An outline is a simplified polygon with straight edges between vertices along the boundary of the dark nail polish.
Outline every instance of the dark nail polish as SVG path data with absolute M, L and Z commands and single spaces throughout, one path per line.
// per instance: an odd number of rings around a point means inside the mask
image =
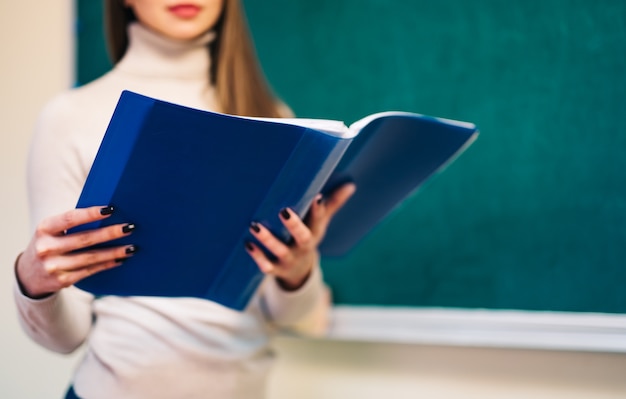
M 251 229 L 255 232 L 258 233 L 260 232 L 260 228 L 257 222 L 252 222 L 250 225 Z
M 130 245 L 132 246 L 128 246 L 125 250 L 125 253 L 128 254 L 133 254 L 137 252 L 137 247 L 134 245 Z
M 114 262 L 118 263 L 122 263 L 127 259 L 125 258 L 119 258 L 114 260 L 116 261 Z
M 122 232 L 126 234 L 132 232 L 135 228 L 136 227 L 135 224 L 131 223 L 128 224 L 122 227 Z
M 104 216 L 104 215 L 108 215 L 112 214 L 114 210 L 113 206 L 108 206 L 100 209 L 100 214 Z
M 318 205 L 321 205 L 323 203 L 324 199 L 321 195 L 316 201 Z
M 253 251 L 254 249 L 254 248 L 250 242 L 245 242 L 245 246 L 248 251 Z
M 281 216 L 286 220 L 290 219 L 290 214 L 287 208 L 283 208 L 280 212 Z

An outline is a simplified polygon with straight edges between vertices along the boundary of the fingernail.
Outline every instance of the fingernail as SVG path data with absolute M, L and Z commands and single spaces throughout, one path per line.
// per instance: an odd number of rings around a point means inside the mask
M 137 252 L 137 247 L 135 245 L 131 245 L 127 247 L 126 246 L 125 253 L 128 254 L 133 254 Z
M 250 242 L 245 242 L 245 248 L 249 251 L 253 251 L 254 249 L 254 248 Z
M 119 258 L 114 260 L 116 261 L 114 262 L 118 263 L 122 263 L 127 259 L 125 258 Z
M 260 228 L 257 222 L 253 222 L 250 224 L 250 228 L 255 232 L 258 233 L 260 232 Z
M 135 224 L 131 223 L 128 224 L 122 227 L 122 232 L 126 234 L 132 232 L 135 228 L 136 227 Z
M 322 197 L 321 195 L 317 198 L 316 202 L 319 206 L 320 205 L 323 203 L 323 195 Z
M 290 214 L 287 208 L 283 208 L 280 212 L 281 216 L 286 220 L 288 220 L 290 218 Z
M 108 206 L 100 209 L 100 214 L 103 215 L 108 215 L 112 214 L 114 210 L 113 206 Z

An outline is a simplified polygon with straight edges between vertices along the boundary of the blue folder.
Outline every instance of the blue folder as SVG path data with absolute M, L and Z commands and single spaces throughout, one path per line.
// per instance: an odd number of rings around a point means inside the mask
M 194 109 L 124 91 L 112 117 L 77 204 L 78 208 L 99 205 L 113 205 L 116 212 L 105 220 L 76 228 L 72 232 L 113 224 L 133 222 L 137 227 L 131 235 L 105 245 L 135 244 L 139 250 L 121 266 L 91 276 L 75 284 L 80 288 L 98 295 L 196 297 L 208 299 L 238 310 L 244 309 L 264 276 L 244 249 L 244 242 L 253 240 L 248 229 L 252 221 L 260 222 L 282 239 L 288 239 L 277 215 L 282 208 L 289 207 L 303 217 L 317 193 L 330 191 L 344 181 L 353 181 L 358 185 L 357 193 L 335 217 L 320 248 L 322 255 L 340 256 L 348 252 L 391 211 L 427 179 L 457 156 L 476 137 L 477 129 L 471 124 L 406 113 L 383 113 L 368 117 L 351 130 L 357 136 L 329 134 L 328 129 L 298 125 L 296 121 L 244 118 Z

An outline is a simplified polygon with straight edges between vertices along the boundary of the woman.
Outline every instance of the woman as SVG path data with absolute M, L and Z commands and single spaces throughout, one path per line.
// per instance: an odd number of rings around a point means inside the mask
M 328 305 L 318 263 L 317 247 L 331 218 L 353 192 L 354 186 L 345 186 L 324 201 L 314 201 L 306 224 L 290 211 L 280 218 L 294 237 L 293 245 L 285 245 L 262 227 L 250 231 L 278 258 L 272 262 L 255 246 L 247 250 L 267 277 L 244 312 L 236 312 L 209 301 L 190 298 L 121 297 L 96 298 L 74 287 L 74 283 L 90 275 L 112 267 L 123 267 L 123 260 L 135 252 L 133 245 L 79 252 L 73 251 L 132 234 L 132 224 L 117 225 L 70 235 L 63 233 L 72 227 L 108 217 L 115 210 L 108 206 L 73 209 L 121 90 L 125 89 L 186 106 L 235 114 L 273 117 L 287 114 L 287 109 L 272 95 L 258 67 L 238 0 L 197 0 L 184 4 L 169 0 L 111 0 L 106 3 L 110 47 L 115 66 L 108 74 L 87 85 L 58 95 L 42 112 L 29 156 L 28 187 L 34 236 L 16 262 L 15 298 L 21 323 L 33 340 L 52 350 L 68 354 L 87 342 L 85 355 L 74 375 L 68 397 L 97 398 L 262 398 L 271 359 L 270 336 L 278 328 L 294 328 L 311 333 L 323 320 Z

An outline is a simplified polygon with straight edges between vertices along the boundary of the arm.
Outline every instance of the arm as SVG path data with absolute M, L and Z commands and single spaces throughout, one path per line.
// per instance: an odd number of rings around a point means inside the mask
M 56 352 L 69 353 L 79 347 L 87 336 L 91 326 L 91 295 L 74 288 L 65 289 L 41 299 L 34 299 L 27 296 L 20 288 L 16 277 L 13 289 L 19 321 L 22 328 L 31 339 L 46 348 Z
M 304 333 L 322 335 L 326 330 L 330 301 L 329 291 L 323 282 L 321 270 L 319 266 L 319 253 L 317 249 L 325 234 L 328 225 L 333 216 L 350 197 L 356 188 L 353 184 L 345 184 L 323 202 L 320 195 L 313 203 L 306 221 L 303 221 L 289 209 L 280 210 L 280 219 L 293 238 L 293 242 L 289 244 L 284 243 L 271 234 L 271 232 L 261 225 L 253 222 L 250 231 L 277 259 L 272 261 L 266 257 L 262 250 L 252 243 L 246 245 L 248 252 L 263 272 L 272 276 L 264 287 L 263 298 L 270 320 L 280 327 L 294 329 Z
M 123 235 L 119 227 L 108 230 L 101 229 L 81 234 L 66 235 L 65 230 L 77 225 L 107 217 L 107 211 L 103 212 L 97 207 L 60 213 L 64 210 L 73 208 L 80 192 L 85 173 L 81 169 L 79 154 L 67 128 L 72 125 L 71 110 L 61 97 L 47 106 L 40 118 L 31 147 L 28 164 L 28 189 L 31 220 L 34 224 L 32 237 L 26 249 L 18 258 L 14 266 L 15 275 L 14 294 L 19 320 L 25 332 L 35 341 L 51 350 L 67 353 L 73 351 L 84 341 L 90 330 L 92 321 L 91 304 L 94 297 L 71 286 L 75 281 L 99 270 L 120 264 L 113 259 L 123 258 L 123 251 L 113 249 L 106 253 L 90 251 L 75 255 L 74 250 Z
M 328 329 L 329 315 L 331 304 L 331 297 L 329 288 L 324 284 L 322 272 L 319 264 L 315 264 L 305 283 L 299 288 L 295 290 L 288 290 L 274 277 L 268 278 L 264 285 L 262 299 L 265 308 L 272 323 L 280 328 L 309 336 L 323 336 Z
M 31 338 L 45 347 L 58 352 L 69 353 L 81 345 L 90 331 L 92 320 L 91 306 L 92 296 L 73 287 L 74 283 L 94 273 L 120 265 L 123 259 L 132 253 L 127 246 L 93 250 L 75 251 L 130 234 L 125 225 L 116 225 L 73 234 L 66 234 L 67 229 L 80 225 L 109 217 L 112 207 L 92 207 L 83 209 L 76 209 L 44 219 L 38 226 L 28 246 L 16 261 L 14 292 L 20 323 Z

